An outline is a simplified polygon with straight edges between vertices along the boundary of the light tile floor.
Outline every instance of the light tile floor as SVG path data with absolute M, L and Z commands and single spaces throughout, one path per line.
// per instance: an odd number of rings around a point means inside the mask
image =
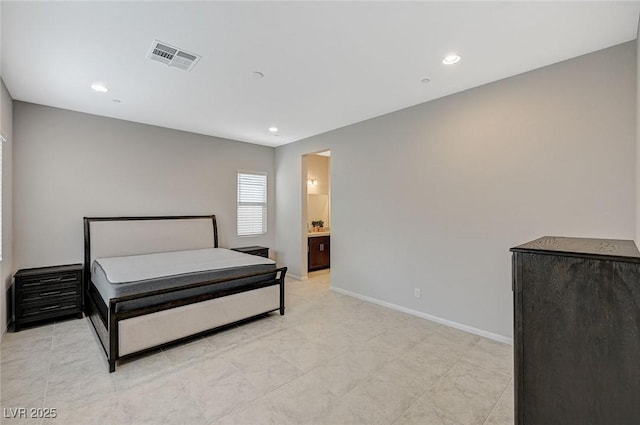
M 87 320 L 72 320 L 7 334 L 0 348 L 2 423 L 31 424 L 196 424 L 215 425 L 288 424 L 347 425 L 351 424 L 440 425 L 513 425 L 512 347 L 330 291 L 330 273 L 316 273 L 307 281 L 289 280 L 287 284 L 287 310 L 284 317 L 277 314 L 178 345 L 120 362 L 115 373 L 109 374 L 104 357 Z M 56 408 L 56 419 L 11 419 L 12 412 L 21 407 L 29 408 Z

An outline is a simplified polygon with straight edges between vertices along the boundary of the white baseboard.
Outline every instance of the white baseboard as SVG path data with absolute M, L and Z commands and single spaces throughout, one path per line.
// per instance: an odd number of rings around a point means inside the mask
M 441 324 L 470 333 L 503 343 L 513 345 L 513 340 L 511 338 L 484 330 L 459 323 L 418 311 L 369 297 L 343 289 L 332 286 L 331 290 L 338 293 L 353 297 L 358 299 L 412 315 Z
M 303 280 L 307 280 L 309 278 L 306 276 L 303 277 L 301 276 L 289 273 L 288 272 L 286 276 L 296 280 L 303 281 Z

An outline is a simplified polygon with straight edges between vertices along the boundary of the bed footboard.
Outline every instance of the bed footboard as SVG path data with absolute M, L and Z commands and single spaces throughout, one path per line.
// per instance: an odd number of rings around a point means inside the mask
M 279 291 L 276 285 L 252 290 L 175 308 L 122 320 L 117 323 L 118 329 L 118 347 L 119 355 L 123 356 L 180 339 L 187 335 L 194 335 L 251 317 L 279 309 Z

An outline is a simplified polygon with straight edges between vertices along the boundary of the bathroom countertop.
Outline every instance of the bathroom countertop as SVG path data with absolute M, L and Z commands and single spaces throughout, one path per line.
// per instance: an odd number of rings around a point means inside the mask
M 329 231 L 324 231 L 322 232 L 312 232 L 308 233 L 308 237 L 328 236 L 329 236 L 331 232 Z

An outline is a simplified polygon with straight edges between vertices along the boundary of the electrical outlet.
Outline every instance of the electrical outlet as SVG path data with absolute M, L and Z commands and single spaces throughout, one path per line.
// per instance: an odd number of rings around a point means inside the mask
M 421 289 L 419 288 L 415 288 L 414 290 L 414 294 L 415 298 L 421 298 Z

